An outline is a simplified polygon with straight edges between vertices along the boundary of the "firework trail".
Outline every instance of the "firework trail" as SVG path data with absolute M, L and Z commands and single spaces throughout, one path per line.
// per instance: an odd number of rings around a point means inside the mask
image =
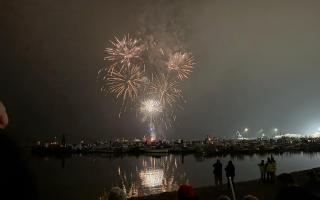
M 168 69 L 174 71 L 176 71 L 178 78 L 181 80 L 188 78 L 189 74 L 191 73 L 193 69 L 194 61 L 192 55 L 187 53 L 175 52 L 177 53 L 175 53 L 169 57 L 169 61 L 167 63 Z

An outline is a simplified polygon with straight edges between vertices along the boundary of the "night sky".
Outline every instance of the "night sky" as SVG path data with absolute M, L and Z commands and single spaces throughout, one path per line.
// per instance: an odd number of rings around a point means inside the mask
M 84 0 L 57 1 L 41 0 L 20 1 L 16 0 L 1 1 L 0 2 L 0 92 L 0 99 L 6 105 L 11 122 L 10 129 L 14 137 L 25 142 L 66 134 L 67 138 L 73 142 L 77 142 L 82 139 L 114 139 L 120 137 L 142 137 L 146 132 L 146 125 L 131 112 L 118 119 L 119 107 L 112 96 L 104 96 L 97 81 L 97 71 L 107 63 L 103 59 L 105 55 L 104 50 L 115 36 L 122 37 L 126 33 L 135 34 L 140 28 L 171 23 L 176 24 L 187 49 L 193 53 L 197 64 L 194 72 L 188 80 L 183 83 L 184 95 L 187 102 L 182 110 L 177 113 L 177 120 L 173 128 L 167 131 L 168 138 L 202 139 L 206 134 L 221 136 L 229 136 L 248 126 L 252 136 L 261 129 L 268 130 L 276 128 L 283 132 L 315 132 L 320 126 L 320 19 L 320 1 L 280 0 L 258 1 L 254 0 L 208 1 L 193 1 L 113 0 L 98 0 L 94 1 Z

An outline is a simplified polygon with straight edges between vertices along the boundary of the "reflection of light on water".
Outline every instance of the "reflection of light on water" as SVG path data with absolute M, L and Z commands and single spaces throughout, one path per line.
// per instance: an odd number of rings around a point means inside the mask
M 137 165 L 131 167 L 125 166 L 118 166 L 115 170 L 115 175 L 114 180 L 112 185 L 117 186 L 123 189 L 126 193 L 128 198 L 133 197 L 148 195 L 163 192 L 167 192 L 177 190 L 179 185 L 189 182 L 187 176 L 185 172 L 181 171 L 181 166 L 177 157 L 172 155 L 160 157 L 155 158 L 153 157 L 140 157 Z
M 139 175 L 142 181 L 142 185 L 145 187 L 151 187 L 149 188 L 155 187 L 163 185 L 162 184 L 164 173 L 162 169 L 148 169 L 140 172 Z

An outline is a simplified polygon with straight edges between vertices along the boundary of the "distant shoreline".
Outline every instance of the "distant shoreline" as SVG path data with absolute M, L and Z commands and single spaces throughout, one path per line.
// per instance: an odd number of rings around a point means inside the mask
M 155 141 L 151 142 L 145 141 L 130 141 L 126 140 L 120 141 L 98 141 L 94 143 L 86 143 L 82 141 L 78 144 L 66 144 L 64 140 L 60 143 L 56 140 L 49 142 L 42 143 L 38 141 L 37 145 L 32 146 L 31 149 L 34 154 L 43 155 L 57 155 L 80 154 L 113 154 L 152 155 L 159 156 L 169 154 L 192 154 L 206 156 L 210 156 L 234 154 L 250 155 L 255 154 L 266 154 L 275 153 L 279 154 L 287 152 L 291 153 L 298 152 L 304 152 L 309 153 L 320 152 L 320 138 L 291 138 L 269 139 L 242 140 L 236 139 L 210 139 L 210 138 L 203 141 L 185 141 L 181 140 L 175 141 Z
M 103 155 L 126 156 L 147 156 L 160 157 L 170 155 L 179 155 L 183 156 L 192 155 L 202 157 L 214 157 L 218 156 L 237 155 L 256 155 L 254 154 L 263 155 L 273 154 L 296 153 L 319 153 L 320 150 L 313 151 L 300 149 L 302 150 L 266 150 L 260 151 L 262 150 L 250 151 L 228 151 L 212 152 L 208 152 L 202 151 L 204 152 L 188 151 L 177 151 L 159 152 L 131 151 L 127 151 L 123 152 L 119 151 L 114 152 L 110 151 L 71 151 L 60 149 L 52 149 L 48 150 L 38 149 L 31 149 L 32 154 L 40 156 L 62 156 L 77 155 L 81 154 L 82 155 Z

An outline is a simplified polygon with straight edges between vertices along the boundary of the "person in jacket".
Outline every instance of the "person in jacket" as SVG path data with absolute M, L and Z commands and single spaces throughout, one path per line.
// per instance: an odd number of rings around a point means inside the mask
M 214 168 L 213 172 L 215 179 L 215 186 L 222 186 L 222 165 L 219 159 L 218 159 L 214 165 L 213 163 L 213 168 Z
M 277 165 L 277 164 L 273 157 L 272 157 L 270 161 L 270 167 L 269 165 L 270 170 L 269 168 L 270 173 L 270 177 L 272 181 L 274 181 L 276 177 Z
M 265 169 L 264 167 L 266 175 L 266 180 L 270 180 L 271 178 L 271 160 L 268 156 L 267 161 L 265 165 Z
M 265 173 L 266 175 L 265 170 L 265 165 L 264 160 L 261 160 L 261 164 L 260 162 L 258 165 L 260 172 L 261 176 L 261 180 L 264 181 L 265 179 Z
M 234 185 L 235 169 L 235 168 L 231 160 L 228 163 L 228 164 L 225 169 L 226 175 L 228 182 L 228 187 L 230 187 L 230 184 Z M 231 183 L 230 181 L 231 179 Z

